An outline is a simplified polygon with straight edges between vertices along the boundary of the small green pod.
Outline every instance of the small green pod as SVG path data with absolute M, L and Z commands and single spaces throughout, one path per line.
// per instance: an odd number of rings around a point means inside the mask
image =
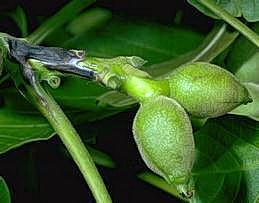
M 133 132 L 136 143 L 140 153 L 145 163 L 152 171 L 161 176 L 169 183 L 174 184 L 178 190 L 180 194 L 182 194 L 186 197 L 191 197 L 193 193 L 193 183 L 191 180 L 191 170 L 193 165 L 195 149 L 194 146 L 194 141 L 191 124 L 188 116 L 184 109 L 173 99 L 163 96 L 159 96 L 157 97 L 146 101 L 142 103 L 135 117 L 133 125 Z
M 201 62 L 196 62 L 184 65 L 183 65 L 176 69 L 168 79 L 170 87 L 170 97 L 178 101 L 185 109 L 189 113 L 194 116 L 202 118 L 217 117 L 223 115 L 232 110 L 241 104 L 245 104 L 252 101 L 252 100 L 247 89 L 237 80 L 233 74 L 222 68 L 218 66 L 209 63 Z

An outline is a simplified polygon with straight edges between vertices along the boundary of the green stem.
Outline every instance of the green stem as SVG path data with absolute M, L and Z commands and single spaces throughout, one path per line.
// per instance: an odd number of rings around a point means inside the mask
M 152 173 L 148 172 L 145 172 L 138 174 L 138 178 L 166 192 L 186 202 L 189 202 L 181 196 L 174 185 L 169 185 L 165 180 L 158 176 Z
M 97 203 L 108 203 L 112 202 L 110 197 L 101 177 L 98 172 L 92 159 L 76 131 L 62 110 L 52 97 L 44 91 L 42 87 L 38 83 L 38 87 L 46 103 L 41 102 L 38 97 L 35 93 L 34 89 L 30 86 L 26 85 L 26 89 L 28 93 L 27 95 L 29 99 L 33 102 L 38 109 L 47 119 L 59 136 L 74 160 L 78 166 L 85 179 L 93 194 L 95 198 Z
M 215 3 L 214 1 L 210 0 L 199 0 L 200 3 L 215 13 L 216 15 L 224 20 L 236 29 L 246 37 L 253 43 L 258 47 L 259 47 L 259 36 L 252 30 L 236 18 L 231 15 L 226 11 Z
M 0 79 L 0 84 L 1 84 L 9 78 L 10 76 L 11 75 L 7 74 L 1 78 Z
M 73 0 L 65 6 L 57 13 L 42 24 L 31 34 L 27 37 L 28 41 L 34 44 L 38 44 L 42 42 L 45 38 L 55 30 L 76 16 L 78 13 L 91 4 L 95 2 L 95 0 Z
M 130 57 L 118 57 L 107 59 L 87 56 L 84 60 L 79 63 L 79 64 L 95 71 L 97 75 L 97 80 L 102 83 L 107 87 L 124 92 L 140 102 L 142 102 L 147 99 L 152 98 L 159 95 L 169 95 L 169 85 L 167 80 L 155 80 L 150 77 L 147 73 L 137 68 L 139 64 L 141 64 L 145 61 L 139 57 L 134 56 Z
M 140 102 L 144 102 L 144 101 L 158 96 L 159 95 L 163 95 L 168 96 L 170 91 L 169 89 L 169 85 L 167 80 L 156 80 L 143 78 L 135 76 L 128 76 L 126 79 L 122 80 L 121 90 Z

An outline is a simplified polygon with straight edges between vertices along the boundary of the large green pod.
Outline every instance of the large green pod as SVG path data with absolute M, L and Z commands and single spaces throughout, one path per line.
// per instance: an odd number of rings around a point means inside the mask
M 169 183 L 174 183 L 179 192 L 187 197 L 191 196 L 193 192 L 193 187 L 191 179 L 191 170 L 193 165 L 195 149 L 194 148 L 194 142 L 191 124 L 188 116 L 184 109 L 173 99 L 163 96 L 159 96 L 142 103 L 135 117 L 133 125 L 133 132 L 136 143 L 142 157 L 147 166 L 154 172 L 161 176 Z
M 196 62 L 181 66 L 175 70 L 171 76 L 168 79 L 170 87 L 170 97 L 176 99 L 186 110 L 190 114 L 201 118 L 212 117 L 217 117 L 223 115 L 232 110 L 241 104 L 245 104 L 251 101 L 251 98 L 246 88 L 236 79 L 234 75 L 219 66 L 208 63 L 202 62 Z

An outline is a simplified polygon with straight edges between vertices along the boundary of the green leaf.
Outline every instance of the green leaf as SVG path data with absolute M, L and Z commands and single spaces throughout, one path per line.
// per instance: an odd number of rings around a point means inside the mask
M 11 199 L 9 190 L 7 185 L 3 178 L 0 176 L 0 202 L 3 203 L 11 203 Z
M 258 78 L 259 70 L 259 48 L 257 47 L 243 36 L 240 36 L 236 41 L 234 44 L 232 49 L 226 61 L 227 63 L 227 68 L 232 72 L 243 82 L 250 82 L 259 83 L 259 76 Z M 257 23 L 253 26 L 253 30 L 258 33 L 259 33 L 259 23 Z
M 259 201 L 259 129 L 259 123 L 251 120 L 240 117 L 236 117 L 226 116 L 225 118 L 221 118 L 208 121 L 202 129 L 195 134 L 195 139 L 197 152 L 195 165 L 193 171 L 196 182 L 196 193 L 195 200 L 198 202 L 232 202 L 237 199 L 237 194 L 242 193 L 243 195 L 241 201 L 244 202 L 255 202 Z
M 251 83 L 244 83 L 245 87 L 246 86 L 250 93 L 253 99 L 253 102 L 246 105 L 242 105 L 236 108 L 230 112 L 230 114 L 246 116 L 257 121 L 259 121 L 259 84 L 253 83 L 249 82 Z
M 27 37 L 28 41 L 33 43 L 38 44 L 44 40 L 47 36 L 56 30 L 69 21 L 74 17 L 75 17 L 85 8 L 95 2 L 95 0 L 73 0 L 68 3 L 60 10 L 54 15 L 53 16 L 49 18 L 43 23 L 32 33 Z
M 216 2 L 215 3 L 223 8 L 227 11 L 232 15 L 236 17 L 240 17 L 242 15 L 242 11 L 240 6 L 241 6 L 239 2 L 236 0 L 211 0 Z M 211 11 L 200 3 L 199 4 L 199 0 L 187 0 L 190 4 L 197 8 L 199 11 L 206 15 L 216 19 L 219 19 L 217 15 L 216 15 Z
M 37 112 L 33 111 L 14 111 L 7 108 L 2 108 L 0 111 L 0 154 L 4 153 L 10 150 L 25 144 L 28 143 L 41 140 L 47 140 L 54 136 L 55 132 L 49 124 L 47 120 Z M 114 113 L 114 111 L 110 112 L 106 111 L 101 111 L 96 113 L 90 112 L 78 112 L 68 113 L 71 119 L 74 124 L 79 124 L 88 121 L 92 121 L 106 116 Z M 115 168 L 115 162 L 111 158 L 111 157 L 100 151 L 90 147 L 89 152 L 92 157 L 97 164 L 110 168 Z M 1 194 L 0 199 L 1 201 Z
M 239 17 L 243 16 L 248 22 L 254 22 L 259 21 L 259 0 L 212 0 L 213 1 L 228 12 L 235 17 Z M 219 19 L 220 18 L 211 11 L 200 3 L 199 0 L 186 0 L 204 14 L 211 17 L 215 19 Z
M 116 163 L 114 161 L 110 156 L 103 152 L 95 148 L 88 145 L 87 144 L 87 148 L 90 154 L 93 159 L 94 162 L 99 165 L 102 166 L 109 168 L 114 168 L 116 167 Z
M 147 60 L 149 65 L 173 58 L 193 49 L 199 45 L 203 38 L 201 34 L 194 32 L 189 29 L 185 28 L 170 26 L 170 27 L 148 22 L 132 21 L 125 19 L 121 19 L 115 17 L 107 23 L 106 26 L 99 29 L 76 36 L 64 44 L 65 47 L 76 49 L 87 49 L 90 56 L 91 55 L 102 57 L 112 57 L 122 55 L 134 55 L 139 56 Z
M 166 77 L 176 68 L 181 65 L 187 63 L 191 62 L 200 61 L 210 62 L 214 59 L 228 47 L 238 36 L 238 32 L 234 31 L 230 31 L 225 23 L 219 22 L 221 23 L 216 23 L 214 27 L 199 46 L 195 49 L 194 49 L 187 53 L 175 58 L 164 61 L 160 63 L 154 64 L 144 69 L 148 72 L 153 76 L 161 78 Z
M 22 7 L 18 6 L 16 9 L 8 14 L 13 20 L 16 24 L 20 30 L 21 34 L 21 37 L 26 37 L 28 35 L 28 31 L 27 20 L 26 15 Z
M 227 68 L 236 75 L 239 80 L 244 83 L 244 84 L 248 89 L 252 97 L 253 102 L 246 105 L 242 105 L 230 112 L 231 114 L 240 115 L 246 116 L 252 119 L 259 121 L 259 76 L 258 78 L 259 72 L 259 49 L 253 44 L 244 37 L 240 36 L 233 46 L 231 51 L 228 56 L 226 60 L 227 64 Z M 258 23 L 253 26 L 253 29 L 257 32 L 259 32 L 259 25 Z
M 36 113 L 23 112 L 19 113 L 15 113 L 9 110 L 2 108 L 0 111 L 0 154 L 29 142 L 40 140 L 45 140 L 51 138 L 55 134 L 53 130 L 48 123 L 45 118 L 43 118 L 40 114 Z
M 259 0 L 248 0 L 250 1 L 245 0 L 241 0 L 241 6 L 244 18 L 249 22 L 255 22 L 259 21 Z
M 87 11 L 83 13 L 72 21 L 73 22 L 70 22 L 66 29 L 67 29 L 68 32 L 73 35 L 78 35 L 80 34 L 96 28 L 99 27 L 104 26 L 104 25 L 112 16 L 111 10 L 110 12 L 109 10 L 102 8 L 98 7 L 96 8 L 88 9 Z
M 87 80 L 88 79 L 83 79 L 76 77 L 65 77 L 67 78 L 62 78 L 60 87 L 56 89 L 52 89 L 49 85 L 45 85 L 45 89 L 51 94 L 60 105 L 66 109 L 72 109 L 89 110 L 93 111 L 100 110 L 100 108 L 97 104 L 96 98 L 100 96 L 108 91 L 109 90 L 95 82 Z

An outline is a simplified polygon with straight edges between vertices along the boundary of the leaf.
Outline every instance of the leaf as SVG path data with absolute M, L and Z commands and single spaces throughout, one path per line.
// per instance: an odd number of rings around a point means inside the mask
M 255 22 L 259 21 L 259 0 L 213 0 L 211 1 L 215 1 L 216 4 L 221 7 L 233 16 L 235 17 L 239 17 L 243 16 L 248 22 Z M 190 4 L 197 8 L 202 13 L 215 19 L 219 19 L 220 18 L 211 11 L 200 3 L 199 0 L 187 0 Z
M 6 108 L 2 108 L 0 111 L 0 155 L 10 150 L 25 144 L 31 142 L 49 139 L 56 134 L 45 118 L 41 116 L 38 112 L 31 111 L 15 112 Z M 92 121 L 104 117 L 108 115 L 107 111 L 103 111 L 93 114 L 91 111 L 89 114 L 86 112 L 82 113 L 68 113 L 73 123 L 77 124 L 83 123 L 87 121 Z M 97 164 L 110 168 L 115 168 L 115 162 L 111 158 L 111 157 L 102 152 L 91 147 L 90 147 L 89 152 L 92 157 Z M 1 194 L 0 196 L 0 203 L 1 201 Z M 89 136 L 89 134 L 86 135 Z
M 232 15 L 236 17 L 240 17 L 242 13 L 239 2 L 235 0 L 213 0 L 211 1 L 215 1 L 216 4 L 223 8 L 227 11 Z M 216 19 L 218 19 L 220 18 L 211 11 L 211 10 L 204 6 L 198 1 L 200 0 L 187 0 L 189 3 L 195 7 L 201 12 L 206 15 Z
M 4 99 L 5 106 L 0 109 L 0 153 L 3 153 L 11 149 L 30 142 L 40 140 L 46 140 L 50 138 L 55 134 L 53 130 L 45 118 L 41 116 L 37 110 L 26 100 L 18 93 L 16 89 L 12 88 L 8 88 L 0 90 L 0 94 Z M 65 112 L 76 126 L 84 122 L 94 121 L 100 119 L 113 115 L 117 113 L 122 110 L 115 109 L 99 108 L 96 103 L 95 110 L 90 108 L 89 111 L 72 109 L 72 110 L 67 109 Z
M 257 202 L 259 198 L 259 123 L 245 118 L 227 116 L 223 118 L 209 120 L 202 129 L 195 134 L 195 139 L 197 152 L 195 165 L 193 171 L 196 182 L 196 196 L 195 200 L 198 202 L 233 202 L 239 193 L 243 194 L 241 201 L 244 202 Z
M 258 48 L 244 37 L 240 36 L 236 41 L 234 44 L 232 49 L 226 61 L 227 63 L 227 68 L 232 72 L 243 82 L 250 82 L 259 83 L 259 76 L 258 78 L 259 70 L 259 58 L 258 60 L 259 52 L 259 48 Z M 257 22 L 252 28 L 255 32 L 259 33 L 259 25 Z
M 28 31 L 27 20 L 26 15 L 22 7 L 18 6 L 14 11 L 8 13 L 8 14 L 13 20 L 16 24 L 20 30 L 21 34 L 21 37 L 26 37 L 28 35 Z
M 51 88 L 49 85 L 45 85 L 45 89 L 50 93 L 60 105 L 66 109 L 74 109 L 89 110 L 93 111 L 100 110 L 100 106 L 99 108 L 97 104 L 96 98 L 100 96 L 108 91 L 108 89 L 107 89 L 96 82 L 90 81 L 89 80 L 76 77 L 65 77 L 67 78 L 62 78 L 60 87 L 56 89 Z
M 36 113 L 28 113 L 30 112 L 24 113 L 15 113 L 6 109 L 2 108 L 0 110 L 0 153 L 4 153 L 9 150 L 17 147 L 29 142 L 40 140 L 47 140 L 55 134 L 53 130 L 48 123 L 45 118 L 43 118 L 40 114 Z
M 241 6 L 243 13 L 244 18 L 249 22 L 255 22 L 259 21 L 259 0 L 252 0 L 246 1 L 248 0 L 242 0 L 241 2 Z
M 86 49 L 90 55 L 102 57 L 112 57 L 122 55 L 134 55 L 142 57 L 149 62 L 148 65 L 173 58 L 189 51 L 198 46 L 203 38 L 201 34 L 197 33 L 185 28 L 170 26 L 165 26 L 148 22 L 140 21 L 131 21 L 126 19 L 122 19 L 115 17 L 107 23 L 106 26 L 96 30 L 79 35 L 66 42 L 64 46 L 68 48 L 79 49 Z
M 259 76 L 258 78 L 259 72 L 259 49 L 244 37 L 240 36 L 233 46 L 233 47 L 226 60 L 227 64 L 227 68 L 236 75 L 239 80 L 244 83 L 244 84 L 248 89 L 252 97 L 253 102 L 246 105 L 242 105 L 230 112 L 231 114 L 247 116 L 252 119 L 259 121 Z M 255 24 L 253 28 L 256 32 L 259 32 L 259 24 Z
M 234 32 L 229 30 L 226 24 L 221 22 L 222 23 L 216 23 L 214 27 L 199 46 L 195 49 L 191 50 L 191 51 L 172 59 L 167 60 L 157 64 L 154 64 L 144 69 L 148 72 L 153 76 L 160 78 L 167 77 L 174 69 L 183 64 L 191 62 L 200 61 L 210 62 L 214 59 L 228 47 L 238 36 L 238 32 L 234 31 Z
M 68 32 L 73 35 L 77 35 L 88 31 L 94 29 L 95 29 L 98 27 L 104 26 L 107 21 L 112 17 L 112 13 L 111 11 L 100 7 L 95 7 L 97 8 L 93 8 L 89 9 L 83 13 L 79 16 L 75 18 L 72 22 L 70 22 L 66 29 L 67 29 Z
M 94 0 L 73 0 L 68 3 L 60 10 L 54 15 L 49 18 L 38 27 L 40 28 L 37 29 L 27 37 L 28 41 L 32 43 L 38 44 L 42 42 L 46 37 L 66 23 L 72 19 L 72 18 L 77 16 L 82 10 L 90 5 L 96 1 Z
M 11 203 L 11 199 L 9 190 L 7 185 L 3 178 L 0 176 L 0 202 L 3 203 Z
M 257 121 L 259 121 L 259 84 L 251 83 L 244 83 L 245 87 L 246 86 L 250 93 L 253 99 L 253 102 L 246 105 L 242 105 L 236 108 L 230 112 L 230 114 L 239 115 L 247 116 L 248 117 Z

